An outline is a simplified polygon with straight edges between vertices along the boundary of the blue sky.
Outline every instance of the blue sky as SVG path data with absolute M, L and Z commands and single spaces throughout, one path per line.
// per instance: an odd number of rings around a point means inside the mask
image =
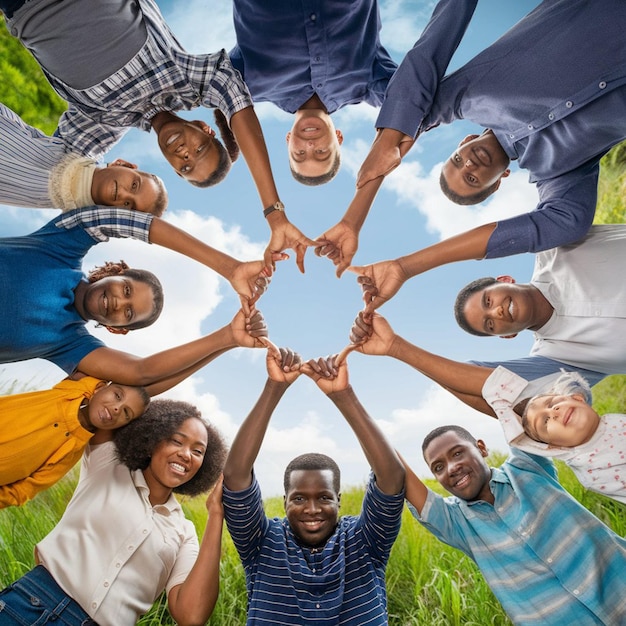
M 532 209 L 538 198 L 534 187 L 515 166 L 496 196 L 478 207 L 459 207 L 448 202 L 439 191 L 437 182 L 440 165 L 464 135 L 481 130 L 467 122 L 458 122 L 423 135 L 401 166 L 385 181 L 362 231 L 355 264 L 365 264 L 406 254 L 471 227 Z M 238 307 L 238 298 L 227 283 L 207 268 L 164 249 L 128 241 L 113 241 L 96 246 L 86 259 L 86 269 L 107 260 L 125 259 L 131 266 L 148 268 L 161 278 L 165 292 L 165 310 L 156 325 L 121 338 L 91 327 L 110 347 L 145 356 L 208 333 L 231 321 Z M 158 152 L 155 136 L 132 129 L 105 159 L 109 162 L 120 156 L 162 176 L 169 190 L 170 204 L 165 218 L 219 249 L 243 260 L 261 258 L 269 233 L 254 186 L 243 159 L 236 163 L 225 182 L 211 189 L 195 189 L 175 176 Z M 451 308 L 458 289 L 475 277 L 508 273 L 524 283 L 531 276 L 533 261 L 531 254 L 504 259 L 459 263 L 440 268 L 406 282 L 400 293 L 380 310 L 398 334 L 426 349 L 458 360 L 515 358 L 529 353 L 533 337 L 527 331 L 514 340 L 482 339 L 465 334 L 455 324 Z M 469 409 L 414 370 L 391 359 L 354 354 L 349 357 L 350 380 L 359 398 L 403 455 L 421 475 L 430 475 L 420 456 L 421 440 L 430 429 L 445 423 L 466 424 L 493 449 L 507 450 L 497 422 Z M 347 272 L 337 280 L 331 261 L 317 258 L 310 249 L 305 260 L 306 274 L 300 275 L 293 259 L 280 264 L 269 290 L 259 303 L 275 343 L 293 348 L 309 359 L 339 351 L 347 343 L 350 327 L 363 302 L 355 276 Z M 363 483 L 369 470 L 356 439 L 333 404 L 304 375 L 289 389 L 273 418 L 255 468 L 266 496 L 281 494 L 283 469 L 291 458 L 305 451 L 320 451 L 335 457 L 343 470 L 343 486 Z M 256 107 L 264 132 L 279 192 L 291 221 L 313 239 L 338 221 L 352 198 L 357 171 L 374 136 L 375 109 L 367 105 L 347 107 L 333 115 L 336 127 L 344 131 L 343 167 L 331 184 L 309 189 L 293 181 L 288 170 L 284 137 L 291 124 L 290 117 L 268 103 Z M 231 439 L 261 391 L 266 378 L 264 351 L 237 349 L 226 354 L 165 395 L 194 403 Z M 211 52 L 235 44 L 229 1 L 191 0 L 183 5 L 169 0 L 157 0 L 170 26 L 189 52 Z M 540 2 L 528 0 L 481 0 L 467 33 L 450 66 L 453 70 L 501 35 L 504 31 Z M 426 24 L 435 3 L 418 0 L 379 0 L 383 29 L 380 37 L 394 59 L 399 62 Z M 31 388 L 48 388 L 64 376 L 60 369 L 40 360 L 0 366 L 0 380 L 18 380 Z M 5 236 L 31 232 L 57 213 L 0 207 L 0 230 Z M 184 117 L 212 120 L 211 112 L 199 108 Z

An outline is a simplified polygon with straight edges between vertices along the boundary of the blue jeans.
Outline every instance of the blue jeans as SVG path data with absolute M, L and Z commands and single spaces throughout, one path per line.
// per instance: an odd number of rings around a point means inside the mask
M 77 603 L 60 588 L 54 579 L 43 566 L 38 566 L 0 592 L 0 626 L 39 626 L 53 622 L 55 626 L 98 626 Z

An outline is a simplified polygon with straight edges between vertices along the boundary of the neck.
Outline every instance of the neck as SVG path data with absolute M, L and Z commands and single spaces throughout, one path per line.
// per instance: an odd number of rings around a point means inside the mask
M 532 331 L 538 330 L 548 322 L 554 312 L 554 308 L 541 292 L 541 291 L 532 285 L 529 285 L 531 292 L 534 305 L 534 323 L 528 328 Z
M 179 119 L 177 116 L 169 111 L 160 111 L 150 120 L 151 125 L 157 135 L 163 125 L 169 122 Z
M 88 286 L 88 284 L 83 278 L 74 289 L 74 300 L 73 304 L 75 309 L 82 318 L 87 321 L 89 319 L 86 315 L 84 304 L 84 300 L 85 292 Z
M 297 109 L 299 110 L 316 109 L 320 109 L 327 113 L 327 109 L 320 99 L 318 95 L 314 94 L 304 103 Z
M 79 423 L 82 427 L 90 432 L 95 432 L 95 429 L 91 423 L 88 416 L 88 411 L 89 401 L 87 400 L 80 405 L 79 410 L 77 415 Z

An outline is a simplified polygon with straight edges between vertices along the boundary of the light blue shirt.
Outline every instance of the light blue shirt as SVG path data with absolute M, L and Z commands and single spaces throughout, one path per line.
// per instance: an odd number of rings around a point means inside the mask
M 540 201 L 534 211 L 499 222 L 488 243 L 486 258 L 543 250 L 576 241 L 585 235 L 592 222 L 596 208 L 599 160 L 611 147 L 626 137 L 626 44 L 624 36 L 626 5 L 622 0 L 603 0 L 600 4 L 583 0 L 546 0 L 492 45 L 449 76 L 444 74 L 455 47 L 448 43 L 449 32 L 462 32 L 471 18 L 475 3 L 462 0 L 441 0 L 425 33 L 403 61 L 390 83 L 376 126 L 396 129 L 414 137 L 435 127 L 459 119 L 466 119 L 491 129 L 511 159 L 517 159 L 521 167 L 529 170 L 531 182 L 536 182 Z
M 291 114 L 316 93 L 330 114 L 345 105 L 363 102 L 379 107 L 389 80 L 397 67 L 379 41 L 380 24 L 377 0 L 355 0 L 348 3 L 341 0 L 234 0 L 233 13 L 238 45 L 229 53 L 234 67 L 240 71 L 255 101 L 268 101 Z
M 462 551 L 476 562 L 485 579 L 511 619 L 517 626 L 555 624 L 569 624 L 579 626 L 625 624 L 626 617 L 626 541 L 618 536 L 568 494 L 558 483 L 554 466 L 550 460 L 514 450 L 508 460 L 499 468 L 493 468 L 490 487 L 495 499 L 494 505 L 482 501 L 468 502 L 453 496 L 445 498 L 430 491 L 421 515 L 410 505 L 412 515 L 440 540 Z

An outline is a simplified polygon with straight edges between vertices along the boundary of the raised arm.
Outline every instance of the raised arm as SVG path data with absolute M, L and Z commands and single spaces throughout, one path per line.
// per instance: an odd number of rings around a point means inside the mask
M 339 359 L 337 354 L 330 357 L 307 361 L 302 368 L 304 373 L 314 380 L 318 386 L 332 401 L 342 414 L 354 432 L 375 475 L 377 485 L 382 492 L 391 495 L 400 494 L 404 485 L 404 468 L 397 454 L 386 438 L 384 434 L 359 401 L 348 381 L 347 359 Z
M 362 285 L 364 293 L 363 297 L 368 313 L 372 312 L 387 301 L 397 293 L 405 281 L 419 274 L 439 266 L 458 261 L 481 259 L 485 257 L 488 242 L 497 224 L 490 223 L 465 232 L 408 255 L 389 261 L 384 261 L 366 266 L 350 266 L 349 270 L 359 275 L 359 281 Z
M 350 340 L 357 345 L 356 350 L 365 354 L 390 356 L 409 365 L 449 391 L 463 402 L 491 417 L 495 417 L 494 412 L 482 396 L 482 387 L 494 368 L 485 367 L 451 360 L 424 350 L 412 344 L 395 333 L 385 319 L 376 313 L 370 319 L 362 310 L 354 321 L 350 336 Z
M 252 470 L 266 432 L 271 417 L 275 408 L 289 386 L 293 383 L 300 373 L 301 360 L 299 355 L 288 349 L 284 348 L 279 349 L 271 344 L 268 348 L 266 362 L 268 374 L 268 379 L 260 396 L 253 408 L 240 427 L 231 446 L 224 468 L 224 484 L 229 490 L 240 491 L 249 487 L 252 481 Z
M 234 114 L 231 119 L 231 128 L 236 138 L 254 181 L 259 194 L 263 209 L 269 208 L 279 201 L 279 197 L 273 177 L 269 157 L 262 130 L 258 119 L 253 107 L 247 107 Z M 312 246 L 316 243 L 307 237 L 288 220 L 284 211 L 274 211 L 267 215 L 268 224 L 271 230 L 271 238 L 264 255 L 264 262 L 266 266 L 273 266 L 276 259 L 276 253 L 282 253 L 285 249 L 292 248 L 296 254 L 296 262 L 301 272 L 304 272 L 304 257 L 308 246 Z
M 173 619 L 180 626 L 205 624 L 213 611 L 219 594 L 219 569 L 221 553 L 221 544 L 224 514 L 222 503 L 222 477 L 220 477 L 208 498 L 206 504 L 208 516 L 197 559 L 184 583 L 173 587 L 168 595 L 168 608 Z
M 406 472 L 405 483 L 405 499 L 415 507 L 419 514 L 421 514 L 424 505 L 428 494 L 428 489 L 417 476 L 402 456 L 398 455 L 403 463 Z

